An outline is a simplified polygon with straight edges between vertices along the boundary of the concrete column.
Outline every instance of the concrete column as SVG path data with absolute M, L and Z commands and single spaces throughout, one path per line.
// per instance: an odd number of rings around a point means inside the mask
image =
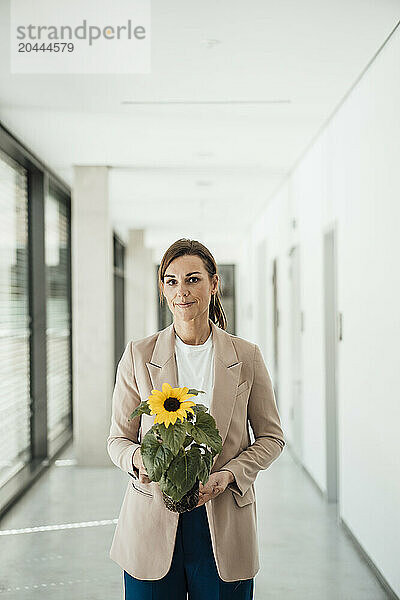
M 112 233 L 109 211 L 109 197 L 108 168 L 103 166 L 95 167 L 75 166 L 72 199 L 72 279 L 73 335 L 73 395 L 74 441 L 78 466 L 110 466 L 110 461 L 106 447 L 106 442 L 109 431 L 111 414 L 111 401 L 114 378 L 113 353 L 114 343 L 113 303 L 113 256 Z
M 125 306 L 126 340 L 137 340 L 157 331 L 157 317 L 156 274 L 151 249 L 144 247 L 144 231 L 140 229 L 129 229 L 125 258 Z
M 146 326 L 147 330 L 146 335 L 150 335 L 158 330 L 158 312 L 159 296 L 157 282 L 157 275 L 156 264 L 154 260 L 154 249 L 147 249 L 147 261 L 149 273 L 148 284 L 148 303 L 146 317 Z

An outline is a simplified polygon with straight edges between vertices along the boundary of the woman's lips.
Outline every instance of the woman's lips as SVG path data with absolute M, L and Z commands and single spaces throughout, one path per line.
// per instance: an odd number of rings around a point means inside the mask
M 195 302 L 191 302 L 191 303 L 180 304 L 176 304 L 180 307 L 185 308 L 192 305 Z

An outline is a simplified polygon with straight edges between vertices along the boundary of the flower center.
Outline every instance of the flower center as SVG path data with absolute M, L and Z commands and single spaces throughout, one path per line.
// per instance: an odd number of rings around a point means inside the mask
M 180 402 L 177 398 L 173 397 L 170 397 L 165 400 L 164 405 L 164 410 L 172 412 L 178 410 L 180 406 Z

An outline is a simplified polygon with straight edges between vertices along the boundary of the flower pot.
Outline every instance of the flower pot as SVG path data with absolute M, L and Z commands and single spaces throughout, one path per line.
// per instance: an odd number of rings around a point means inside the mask
M 166 506 L 170 511 L 175 512 L 182 513 L 194 509 L 197 505 L 199 498 L 199 481 L 200 480 L 196 479 L 195 483 L 191 489 L 178 501 L 175 501 L 169 496 L 162 491 L 162 495 L 164 502 Z

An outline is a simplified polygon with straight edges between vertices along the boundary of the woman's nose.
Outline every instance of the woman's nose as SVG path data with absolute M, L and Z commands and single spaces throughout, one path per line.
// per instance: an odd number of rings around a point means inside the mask
M 187 295 L 188 291 L 186 286 L 184 285 L 186 284 L 178 284 L 178 289 L 177 291 L 178 297 L 184 297 Z

